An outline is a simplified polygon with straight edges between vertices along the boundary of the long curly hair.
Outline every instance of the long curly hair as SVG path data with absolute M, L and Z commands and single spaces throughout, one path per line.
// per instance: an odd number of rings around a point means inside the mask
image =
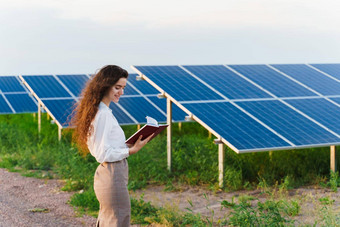
M 92 132 L 91 124 L 98 110 L 99 105 L 105 95 L 108 93 L 112 86 L 117 83 L 120 78 L 128 78 L 128 72 L 118 66 L 114 65 L 107 65 L 100 69 L 87 83 L 81 94 L 81 101 L 77 103 L 73 112 L 72 117 L 70 122 L 72 126 L 76 128 L 73 134 L 73 141 L 76 143 L 79 150 L 84 156 L 89 153 L 87 146 L 87 142 L 88 136 L 90 136 Z

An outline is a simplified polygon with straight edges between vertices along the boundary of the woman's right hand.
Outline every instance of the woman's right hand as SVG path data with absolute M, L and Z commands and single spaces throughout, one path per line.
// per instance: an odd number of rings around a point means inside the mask
M 153 136 L 155 134 L 151 134 L 150 136 L 143 140 L 142 139 L 143 136 L 141 135 L 135 143 L 130 149 L 129 147 L 129 155 L 137 153 L 142 147 L 146 145 Z

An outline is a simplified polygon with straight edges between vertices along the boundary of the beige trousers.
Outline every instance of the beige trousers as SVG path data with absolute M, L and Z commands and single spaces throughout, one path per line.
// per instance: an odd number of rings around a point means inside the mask
M 130 226 L 131 207 L 129 195 L 127 187 L 128 179 L 128 164 L 126 159 L 120 161 L 116 162 L 103 163 L 98 166 L 95 173 L 94 178 L 94 190 L 97 198 L 100 204 L 100 208 L 99 212 L 96 227 L 126 227 Z

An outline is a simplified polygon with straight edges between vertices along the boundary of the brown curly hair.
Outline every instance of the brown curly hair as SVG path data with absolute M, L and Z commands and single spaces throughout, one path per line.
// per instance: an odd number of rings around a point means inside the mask
M 109 91 L 112 86 L 114 86 L 120 78 L 128 78 L 128 72 L 118 66 L 114 65 L 107 65 L 100 69 L 87 83 L 81 94 L 81 101 L 77 103 L 72 115 L 71 122 L 70 120 L 71 126 L 75 127 L 75 130 L 73 134 L 73 141 L 77 144 L 79 151 L 85 155 L 89 152 L 87 145 L 87 138 L 92 132 L 91 124 L 98 110 L 99 105 L 103 98 Z

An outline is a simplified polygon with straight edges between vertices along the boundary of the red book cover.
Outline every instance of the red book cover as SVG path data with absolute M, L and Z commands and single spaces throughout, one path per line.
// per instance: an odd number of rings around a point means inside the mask
M 148 121 L 149 122 L 145 125 L 128 139 L 124 142 L 127 144 L 134 144 L 138 139 L 140 135 L 143 135 L 142 140 L 146 139 L 148 137 L 152 134 L 154 133 L 154 135 L 150 140 L 150 141 L 165 129 L 169 125 L 158 125 L 157 121 L 154 119 L 150 117 L 147 117 Z

